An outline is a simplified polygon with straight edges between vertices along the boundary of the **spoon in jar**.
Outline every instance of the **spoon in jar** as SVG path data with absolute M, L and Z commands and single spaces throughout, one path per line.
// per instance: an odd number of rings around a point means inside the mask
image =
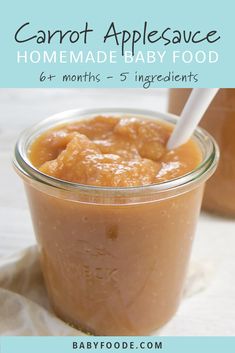
M 172 134 L 169 139 L 167 145 L 167 149 L 170 150 L 176 148 L 185 143 L 189 140 L 193 133 L 203 116 L 219 89 L 217 88 L 196 88 L 192 90 L 189 98 L 186 103 L 174 129 Z

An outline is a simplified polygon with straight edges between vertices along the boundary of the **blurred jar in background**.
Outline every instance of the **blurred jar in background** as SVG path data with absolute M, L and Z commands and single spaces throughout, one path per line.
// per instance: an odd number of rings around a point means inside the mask
M 218 168 L 215 173 L 206 185 L 203 203 L 204 209 L 214 212 L 229 216 L 235 216 L 235 89 L 220 89 L 220 90 L 205 114 L 200 125 L 210 133 L 215 138 L 219 145 L 221 154 Z M 170 89 L 168 112 L 179 115 L 191 92 L 191 89 Z

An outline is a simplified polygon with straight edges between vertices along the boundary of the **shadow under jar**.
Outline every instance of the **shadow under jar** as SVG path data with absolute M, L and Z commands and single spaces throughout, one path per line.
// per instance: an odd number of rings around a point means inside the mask
M 227 216 L 235 217 L 235 89 L 220 89 L 212 103 L 206 112 L 200 124 L 207 131 L 216 139 L 220 149 L 220 159 L 218 167 L 212 178 L 207 182 L 203 202 L 203 208 L 209 211 L 215 212 Z M 190 94 L 191 89 L 170 89 L 168 112 L 179 115 L 181 112 Z
M 198 167 L 184 176 L 158 184 L 136 187 L 98 187 L 73 183 L 53 178 L 42 173 L 31 164 L 27 152 L 33 141 L 45 131 L 59 124 L 89 118 L 95 115 L 138 116 L 175 124 L 176 118 L 168 114 L 147 111 L 122 109 L 97 110 L 65 112 L 48 119 L 28 130 L 20 137 L 16 146 L 14 163 L 17 171 L 24 181 L 29 203 L 34 227 L 39 247 L 41 264 L 50 301 L 57 315 L 67 322 L 84 331 L 97 335 L 148 335 L 166 323 L 173 315 L 177 309 L 181 296 L 193 239 L 202 199 L 204 184 L 216 168 L 218 156 L 218 150 L 212 138 L 205 132 L 199 129 L 195 133 L 193 138 L 201 151 L 202 161 Z

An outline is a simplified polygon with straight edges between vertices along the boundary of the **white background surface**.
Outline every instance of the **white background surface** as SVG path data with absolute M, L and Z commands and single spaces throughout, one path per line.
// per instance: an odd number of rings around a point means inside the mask
M 167 90 L 140 90 L 128 89 L 124 90 L 104 89 L 97 90 L 93 89 L 29 89 L 0 89 L 0 256 L 6 256 L 35 242 L 28 209 L 22 184 L 12 167 L 11 162 L 14 144 L 20 132 L 25 128 L 55 113 L 65 110 L 75 108 L 112 107 L 117 106 L 146 108 L 156 110 L 165 111 L 167 106 Z M 221 218 L 206 214 L 202 214 L 199 220 L 186 289 L 185 297 L 175 317 L 161 331 L 161 335 L 235 335 L 235 220 Z

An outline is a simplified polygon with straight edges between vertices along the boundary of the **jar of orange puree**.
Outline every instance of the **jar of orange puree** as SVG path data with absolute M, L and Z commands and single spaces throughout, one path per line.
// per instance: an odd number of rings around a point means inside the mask
M 205 132 L 199 129 L 187 143 L 174 150 L 168 151 L 166 145 L 175 123 L 177 119 L 168 114 L 147 111 L 122 109 L 104 109 L 100 110 L 75 111 L 65 112 L 48 119 L 25 131 L 18 140 L 15 151 L 15 166 L 25 185 L 35 231 L 38 243 L 42 269 L 49 298 L 56 314 L 65 321 L 86 332 L 97 335 L 148 335 L 166 323 L 173 315 L 177 309 L 181 296 L 205 183 L 214 171 L 217 163 L 218 151 L 214 140 Z
M 203 206 L 206 210 L 219 213 L 223 215 L 235 217 L 235 89 L 220 89 L 204 116 L 200 125 L 208 131 L 216 140 L 220 148 L 220 159 L 218 167 L 214 175 L 208 182 L 206 186 L 203 202 Z M 171 89 L 169 99 L 169 112 L 179 115 L 190 94 L 191 89 Z

